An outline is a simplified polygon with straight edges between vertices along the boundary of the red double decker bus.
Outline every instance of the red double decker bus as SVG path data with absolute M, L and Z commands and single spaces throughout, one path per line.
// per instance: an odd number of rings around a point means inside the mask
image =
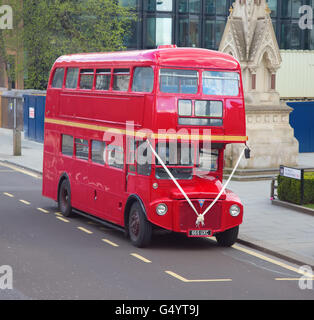
M 246 143 L 245 112 L 240 64 L 230 55 L 204 49 L 167 47 L 153 50 L 69 55 L 58 58 L 52 68 L 48 86 L 46 102 L 43 177 L 43 195 L 56 200 L 63 215 L 68 216 L 73 212 L 86 215 L 101 222 L 124 230 L 134 245 L 141 247 L 149 244 L 154 227 L 159 227 L 176 232 L 185 233 L 190 237 L 215 236 L 219 245 L 230 246 L 236 241 L 243 214 L 243 207 L 239 198 L 222 184 L 225 148 L 228 143 Z

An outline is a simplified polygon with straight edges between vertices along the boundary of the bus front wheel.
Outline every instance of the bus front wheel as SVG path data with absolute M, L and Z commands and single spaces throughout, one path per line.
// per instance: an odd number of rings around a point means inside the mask
M 61 184 L 59 189 L 59 193 L 58 200 L 59 209 L 63 215 L 67 217 L 71 216 L 72 212 L 71 201 L 71 192 L 70 185 L 67 179 L 64 179 Z
M 229 247 L 233 245 L 236 241 L 238 237 L 239 227 L 240 226 L 237 226 L 233 228 L 220 233 L 217 233 L 215 236 L 217 241 L 219 245 L 225 247 Z
M 151 240 L 152 236 L 152 224 L 148 221 L 142 208 L 138 202 L 135 202 L 131 207 L 128 220 L 128 228 L 130 239 L 133 245 L 140 248 L 148 246 Z

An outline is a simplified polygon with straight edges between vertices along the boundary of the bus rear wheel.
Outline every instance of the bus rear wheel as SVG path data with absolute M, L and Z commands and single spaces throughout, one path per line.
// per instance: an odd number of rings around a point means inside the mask
M 217 241 L 220 246 L 225 247 L 229 247 L 233 245 L 236 241 L 238 237 L 239 227 L 240 226 L 236 226 L 236 227 L 227 230 L 223 232 L 219 233 L 215 235 Z
M 69 181 L 66 179 L 64 179 L 61 184 L 59 190 L 58 203 L 59 209 L 64 216 L 67 217 L 71 216 L 72 212 L 71 201 L 71 193 Z
M 138 202 L 135 202 L 131 207 L 128 220 L 128 228 L 130 239 L 133 245 L 140 248 L 145 247 L 149 245 L 152 237 L 152 224 L 148 221 L 142 208 Z

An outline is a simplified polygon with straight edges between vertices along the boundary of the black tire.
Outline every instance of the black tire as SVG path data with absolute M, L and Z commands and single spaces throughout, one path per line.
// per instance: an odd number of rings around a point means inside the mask
M 233 228 L 217 234 L 215 235 L 218 245 L 225 247 L 229 247 L 233 245 L 236 241 L 238 237 L 239 227 L 240 226 L 237 226 Z
M 140 248 L 148 246 L 150 244 L 152 236 L 152 225 L 147 219 L 143 210 L 141 206 L 137 201 L 131 207 L 128 219 L 128 228 L 130 239 L 133 245 Z
M 59 190 L 58 203 L 59 209 L 64 216 L 66 217 L 70 217 L 72 215 L 71 196 L 71 191 L 69 181 L 66 179 L 64 179 L 61 184 Z

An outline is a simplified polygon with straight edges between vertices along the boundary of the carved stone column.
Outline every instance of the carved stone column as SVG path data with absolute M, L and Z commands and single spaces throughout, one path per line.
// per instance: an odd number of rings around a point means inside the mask
M 293 110 L 280 100 L 279 94 L 276 90 L 276 73 L 282 62 L 279 49 L 266 0 L 237 0 L 233 4 L 221 42 L 219 50 L 232 55 L 240 62 L 242 70 L 246 108 L 248 144 L 252 151 L 250 160 L 243 159 L 239 166 L 240 170 L 254 170 L 262 172 L 268 169 L 278 169 L 281 164 L 292 166 L 297 165 L 298 143 L 294 136 L 294 132 L 289 123 L 289 113 Z M 226 155 L 226 166 L 233 168 L 242 147 L 237 145 L 227 146 Z

